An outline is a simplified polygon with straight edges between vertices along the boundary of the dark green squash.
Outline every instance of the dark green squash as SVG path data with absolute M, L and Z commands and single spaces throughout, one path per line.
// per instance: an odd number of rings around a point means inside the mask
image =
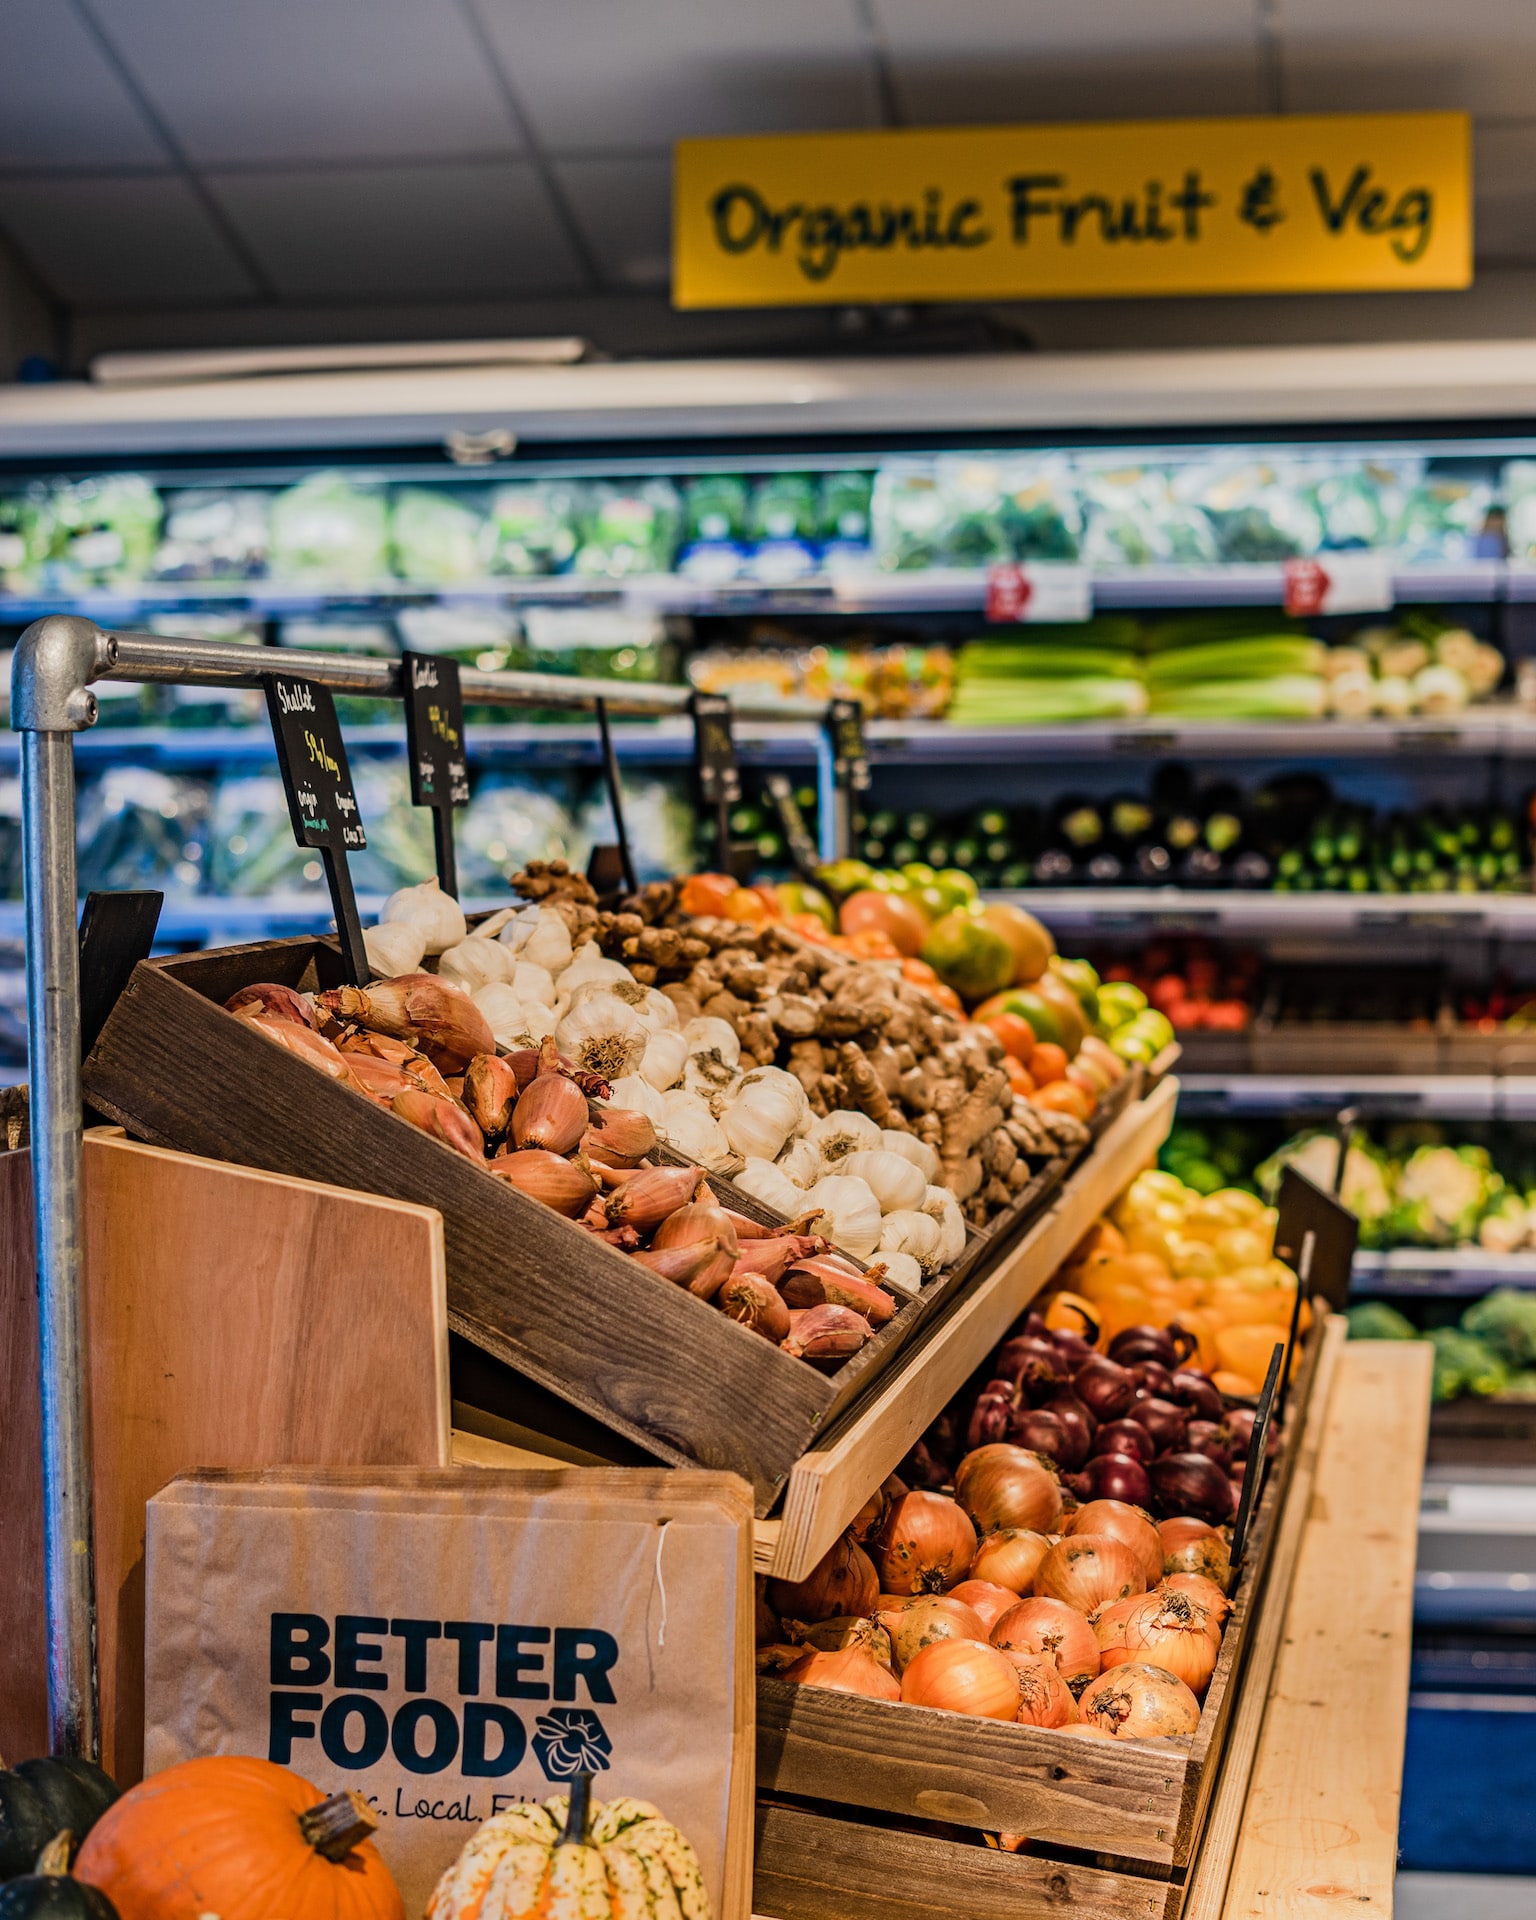
M 63 1831 L 55 1836 L 40 1853 L 35 1871 L 0 1884 L 0 1920 L 120 1920 L 113 1902 L 102 1892 L 69 1876 L 68 1864 L 74 1849 L 73 1835 Z
M 0 1883 L 31 1872 L 37 1857 L 57 1829 L 40 1798 L 26 1780 L 14 1772 L 0 1769 Z
M 13 1771 L 29 1786 L 45 1810 L 47 1829 L 45 1841 L 61 1830 L 69 1830 L 80 1843 L 103 1812 L 121 1796 L 119 1788 L 101 1768 L 85 1758 L 44 1758 L 20 1762 Z

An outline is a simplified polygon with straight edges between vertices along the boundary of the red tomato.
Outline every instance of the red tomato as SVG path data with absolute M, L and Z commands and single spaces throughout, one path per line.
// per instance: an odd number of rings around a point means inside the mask
M 1000 1012 L 988 1016 L 982 1021 L 1003 1045 L 1008 1055 L 1027 1066 L 1035 1049 L 1035 1040 L 1032 1028 L 1022 1016 L 1011 1012 Z
M 1064 1077 L 1069 1061 L 1066 1051 L 1056 1043 L 1041 1042 L 1035 1046 L 1030 1062 L 1030 1070 L 1038 1085 L 1042 1086 L 1059 1081 Z

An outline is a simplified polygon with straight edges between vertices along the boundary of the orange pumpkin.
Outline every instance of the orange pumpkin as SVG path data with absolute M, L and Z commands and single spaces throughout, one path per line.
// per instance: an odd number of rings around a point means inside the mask
M 93 1827 L 75 1865 L 76 1878 L 108 1895 L 123 1920 L 201 1920 L 212 1913 L 229 1920 L 404 1920 L 404 1905 L 390 1872 L 366 1838 L 378 1822 L 359 1795 L 338 1795 L 329 1800 L 298 1775 L 265 1760 L 231 1756 L 195 1759 L 176 1765 L 128 1790 Z

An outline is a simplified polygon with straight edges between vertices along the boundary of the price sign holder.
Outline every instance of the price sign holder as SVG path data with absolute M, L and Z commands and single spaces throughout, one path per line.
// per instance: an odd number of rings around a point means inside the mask
M 809 831 L 789 777 L 781 773 L 767 775 L 764 785 L 777 813 L 787 848 L 796 871 L 807 884 L 815 884 L 819 861 L 816 845 Z
M 164 896 L 159 891 L 91 891 L 87 896 L 79 928 L 80 1029 L 82 1059 L 91 1051 L 136 965 L 150 955 Z
M 742 791 L 733 733 L 730 701 L 724 696 L 695 690 L 689 704 L 694 728 L 694 764 L 699 806 L 712 811 L 715 819 L 717 863 L 720 872 L 735 873 L 730 832 L 730 809 L 741 801 Z
M 622 794 L 617 757 L 613 742 L 606 700 L 598 699 L 594 703 L 599 732 L 605 784 L 615 825 L 616 845 L 594 847 L 589 859 L 588 876 L 600 896 L 617 891 L 616 881 L 622 883 L 623 891 L 632 894 L 638 890 L 624 816 Z
M 869 790 L 870 776 L 862 704 L 856 700 L 838 698 L 829 702 L 823 723 L 830 745 L 832 757 L 832 798 L 834 818 L 834 841 L 838 858 L 847 858 L 852 848 L 853 816 L 853 796 Z
M 329 688 L 295 676 L 274 675 L 266 680 L 266 695 L 280 769 L 297 843 L 320 852 L 330 893 L 345 967 L 351 985 L 366 986 L 371 978 L 347 858 L 349 852 L 363 850 L 367 843 L 350 777 L 345 747 Z
M 1343 1311 L 1348 1301 L 1353 1256 L 1358 1239 L 1359 1223 L 1352 1211 L 1289 1165 L 1283 1171 L 1278 1196 L 1276 1255 L 1300 1273 L 1304 1258 L 1308 1269 L 1302 1279 L 1308 1295 L 1320 1295 L 1332 1311 Z
M 1260 1393 L 1236 1517 L 1234 1521 L 1230 1554 L 1233 1591 L 1246 1549 L 1252 1515 L 1256 1508 L 1267 1469 L 1267 1440 L 1282 1370 L 1282 1361 L 1288 1349 L 1278 1341 L 1273 1349 L 1263 1388 Z
M 470 799 L 464 736 L 463 705 L 458 662 L 407 650 L 401 660 L 412 803 L 432 810 L 437 874 L 442 890 L 457 898 L 458 890 L 452 813 Z

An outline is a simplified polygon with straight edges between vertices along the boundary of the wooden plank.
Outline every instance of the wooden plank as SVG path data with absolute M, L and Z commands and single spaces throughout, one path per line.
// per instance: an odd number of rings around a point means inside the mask
M 30 1158 L 26 1151 L 11 1151 L 0 1157 L 0 1752 L 9 1763 L 48 1752 L 47 1647 L 44 1570 L 38 1327 Z
M 697 1464 L 737 1471 L 753 1483 L 760 1511 L 766 1511 L 838 1398 L 873 1375 L 914 1320 L 901 1313 L 879 1339 L 836 1374 L 821 1374 L 472 1166 L 461 1156 L 317 1074 L 187 983 L 226 989 L 235 977 L 309 978 L 305 968 L 334 960 L 319 943 L 299 941 L 245 950 L 237 968 L 231 956 L 141 964 L 84 1067 L 88 1097 L 104 1112 L 157 1143 L 303 1177 L 318 1175 L 440 1209 L 448 1253 L 450 1323 L 455 1331 L 672 1464 Z
M 864 1407 L 827 1443 L 805 1455 L 792 1470 L 785 1499 L 775 1576 L 801 1580 L 828 1550 L 873 1490 L 898 1464 L 1068 1254 L 1094 1219 L 1152 1159 L 1171 1126 L 1178 1088 L 1176 1080 L 1165 1080 L 1149 1098 L 1130 1107 L 1105 1133 L 1094 1152 L 1080 1164 L 1049 1211 L 973 1290 L 916 1342 L 895 1378 L 876 1389 Z
M 1167 1920 L 1178 1894 L 1170 1885 L 1092 1866 L 998 1851 L 924 1833 L 834 1819 L 793 1806 L 759 1801 L 753 1899 L 755 1913 L 781 1920 L 961 1920 L 1062 1920 Z
M 1410 1658 L 1418 1509 L 1433 1357 L 1424 1343 L 1348 1343 L 1340 1357 L 1307 1522 L 1299 1548 L 1286 1629 L 1238 1836 L 1223 1912 L 1233 1920 L 1319 1920 L 1344 1908 L 1390 1915 L 1395 1871 Z M 1349 1570 L 1348 1619 L 1340 1619 L 1339 1569 Z
M 1223 1751 L 1219 1779 L 1209 1807 L 1198 1855 L 1191 1867 L 1180 1920 L 1219 1920 L 1277 1658 L 1284 1635 L 1299 1543 L 1306 1524 L 1345 1331 L 1343 1319 L 1335 1316 L 1327 1327 L 1284 1506 L 1275 1534 L 1263 1610 L 1252 1634 L 1243 1668 L 1241 1693 Z
M 125 1782 L 141 1770 L 144 1507 L 149 1496 L 176 1474 L 202 1467 L 443 1465 L 448 1459 L 449 1413 L 444 1261 L 440 1218 L 428 1209 L 190 1157 L 92 1133 L 85 1143 L 85 1264 L 91 1355 L 99 1651 L 105 1764 Z M 28 1156 L 16 1153 L 2 1163 L 10 1182 L 1 1237 L 10 1269 L 21 1245 L 30 1270 L 30 1209 L 18 1204 L 17 1165 L 24 1193 Z M 25 1601 L 10 1574 L 3 1641 L 19 1618 L 9 1608 Z M 20 1408 L 36 1410 L 36 1360 Z M 28 1635 L 41 1614 L 34 1601 L 17 1628 Z M 46 1680 L 41 1662 L 29 1677 L 35 1696 Z

